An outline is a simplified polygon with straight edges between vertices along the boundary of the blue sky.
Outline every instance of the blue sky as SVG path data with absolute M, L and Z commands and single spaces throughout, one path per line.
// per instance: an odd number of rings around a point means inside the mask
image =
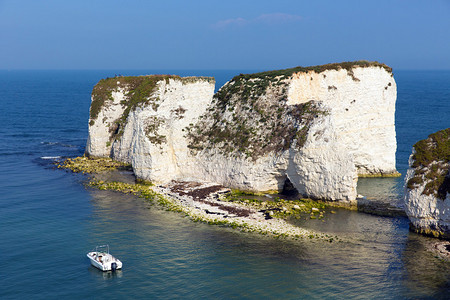
M 270 1 L 233 1 L 194 0 L 190 1 L 88 0 L 67 1 L 57 0 L 0 0 L 0 69 L 246 69 L 265 70 L 363 59 L 383 62 L 397 69 L 450 69 L 450 0 L 400 0 L 352 1 L 348 0 Z

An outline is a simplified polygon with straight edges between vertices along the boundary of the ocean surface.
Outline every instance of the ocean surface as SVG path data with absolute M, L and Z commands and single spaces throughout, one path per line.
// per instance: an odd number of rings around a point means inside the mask
M 431 239 L 409 232 L 406 217 L 383 217 L 343 210 L 327 217 L 324 222 L 317 220 L 304 221 L 301 225 L 352 238 L 352 242 L 338 243 L 276 239 L 222 227 L 193 222 L 179 214 L 162 210 L 143 199 L 114 192 L 85 188 L 86 176 L 55 169 L 53 162 L 61 157 L 75 157 L 83 154 L 87 137 L 90 97 L 93 86 L 102 78 L 118 75 L 167 74 L 215 76 L 218 87 L 236 75 L 250 70 L 222 71 L 175 71 L 147 70 L 135 71 L 118 70 L 114 71 L 0 71 L 0 299 L 176 299 L 260 299 L 264 298 L 285 299 L 450 299 L 450 264 L 439 259 L 424 249 Z M 404 175 L 412 145 L 429 134 L 450 126 L 450 71 L 393 71 L 399 89 L 396 112 L 397 150 L 397 168 Z M 361 180 L 358 189 L 374 199 L 401 206 L 402 178 Z M 100 244 L 109 244 L 112 253 L 124 262 L 124 269 L 115 273 L 103 273 L 90 266 L 86 253 Z

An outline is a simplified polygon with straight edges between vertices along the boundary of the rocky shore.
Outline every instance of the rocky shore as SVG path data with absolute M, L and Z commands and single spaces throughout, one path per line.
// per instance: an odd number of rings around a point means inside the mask
M 245 232 L 251 232 L 276 238 L 315 240 L 326 242 L 351 242 L 351 239 L 295 226 L 287 221 L 290 218 L 310 220 L 313 222 L 326 221 L 327 215 L 336 213 L 333 209 L 339 207 L 384 216 L 399 216 L 404 215 L 397 209 L 389 208 L 385 210 L 381 207 L 364 198 L 360 200 L 362 207 L 350 207 L 340 206 L 335 203 L 314 201 L 310 199 L 299 199 L 295 197 L 281 199 L 275 195 L 253 194 L 232 190 L 220 185 L 206 182 L 180 181 L 173 181 L 165 185 L 155 185 L 149 182 L 137 180 L 128 165 L 116 162 L 108 158 L 90 158 L 84 157 L 68 158 L 56 166 L 61 169 L 71 170 L 76 173 L 89 174 L 90 179 L 87 185 L 100 190 L 109 190 L 137 196 L 147 200 L 166 210 L 181 213 L 196 222 L 202 222 L 212 225 L 226 226 Z M 425 244 L 426 249 L 441 259 L 450 262 L 450 241 L 431 241 Z
M 428 250 L 432 252 L 437 256 L 442 259 L 450 262 L 450 241 L 439 241 L 435 242 L 430 242 L 427 246 L 427 250 Z
M 99 190 L 112 190 L 141 197 L 158 204 L 168 210 L 183 213 L 194 221 L 198 221 L 213 225 L 227 226 L 247 232 L 253 232 L 266 235 L 296 239 L 317 239 L 330 242 L 341 241 L 339 237 L 298 227 L 288 223 L 283 219 L 288 216 L 305 217 L 309 219 L 325 219 L 325 204 L 307 199 L 293 200 L 285 200 L 277 198 L 267 201 L 251 199 L 244 199 L 252 197 L 244 197 L 237 192 L 216 184 L 209 183 L 173 181 L 166 185 L 160 185 L 156 186 L 148 182 L 129 183 L 99 179 L 106 172 L 110 172 L 124 167 L 123 163 L 112 168 L 113 163 L 109 159 L 80 157 L 82 158 L 69 159 L 58 165 L 57 167 L 92 175 L 88 185 Z

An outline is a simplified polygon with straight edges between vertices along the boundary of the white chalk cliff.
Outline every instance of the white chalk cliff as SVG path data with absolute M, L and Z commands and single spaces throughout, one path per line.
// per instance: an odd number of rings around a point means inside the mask
M 409 162 L 410 167 L 407 172 L 405 179 L 405 195 L 404 197 L 406 212 L 410 220 L 412 230 L 422 234 L 450 239 L 450 160 L 450 128 L 449 128 L 430 135 L 427 139 L 420 141 L 414 145 L 413 151 L 410 157 Z
M 357 175 L 387 175 L 396 173 L 395 164 L 396 139 L 394 118 L 396 95 L 396 85 L 390 69 L 382 64 L 363 61 L 259 73 L 235 76 L 214 95 L 214 80 L 210 78 L 165 76 L 116 77 L 100 81 L 93 90 L 89 131 L 86 153 L 92 156 L 108 156 L 131 163 L 137 177 L 163 184 L 173 180 L 191 180 L 215 182 L 231 188 L 254 191 L 268 191 L 281 190 L 288 179 L 301 194 L 314 198 L 355 202 Z

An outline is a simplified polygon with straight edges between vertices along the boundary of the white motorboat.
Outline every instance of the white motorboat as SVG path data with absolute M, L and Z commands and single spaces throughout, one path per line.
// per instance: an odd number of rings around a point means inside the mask
M 109 253 L 109 245 L 103 245 L 101 246 L 97 246 L 95 250 L 88 253 L 87 256 L 90 260 L 91 264 L 95 267 L 103 271 L 114 271 L 122 268 L 122 262 L 113 256 Z

